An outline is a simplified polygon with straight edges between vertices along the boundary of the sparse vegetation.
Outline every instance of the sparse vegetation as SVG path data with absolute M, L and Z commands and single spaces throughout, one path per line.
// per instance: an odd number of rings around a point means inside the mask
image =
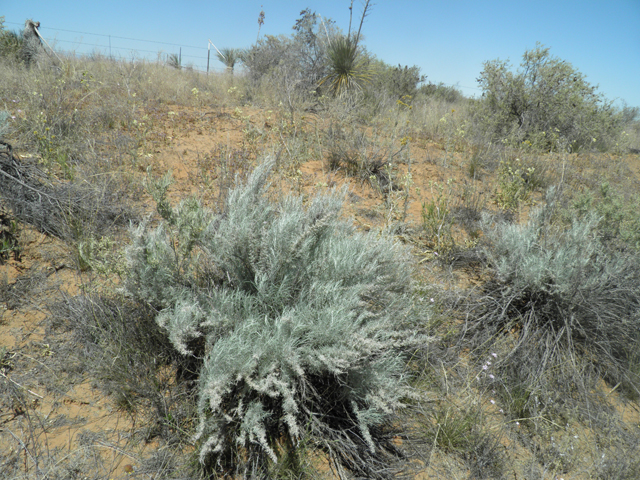
M 23 59 L 21 35 L 0 28 L 0 475 L 6 479 L 83 478 L 102 480 L 126 478 L 395 478 L 422 475 L 429 478 L 634 478 L 638 477 L 640 376 L 640 218 L 638 214 L 638 108 L 615 108 L 576 69 L 540 45 L 526 53 L 517 72 L 506 62 L 488 61 L 479 76 L 484 97 L 470 100 L 454 87 L 427 81 L 417 67 L 389 66 L 367 51 L 360 30 L 369 6 L 366 1 L 359 28 L 342 33 L 332 21 L 303 9 L 289 36 L 264 36 L 237 56 L 245 67 L 231 75 L 203 75 L 182 66 L 177 55 L 158 54 L 158 62 L 38 55 Z M 92 421 L 100 411 L 105 424 Z

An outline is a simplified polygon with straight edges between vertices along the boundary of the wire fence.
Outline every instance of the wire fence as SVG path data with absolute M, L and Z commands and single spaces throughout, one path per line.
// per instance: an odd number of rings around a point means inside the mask
M 47 41 L 59 51 L 66 54 L 76 56 L 102 55 L 116 60 L 129 59 L 145 59 L 167 63 L 169 55 L 177 55 L 181 65 L 201 72 L 226 72 L 226 67 L 218 64 L 218 60 L 215 54 L 211 57 L 207 44 L 203 46 L 197 46 L 113 35 L 79 31 L 43 26 L 39 29 Z M 48 35 L 48 31 L 87 35 L 87 39 L 69 39 Z M 439 82 L 443 85 L 461 90 L 472 91 L 468 95 L 474 95 L 481 90 L 480 88 Z M 23 28 L 23 24 L 5 21 L 5 25 L 14 25 Z M 153 50 L 149 49 L 145 44 L 158 45 L 159 49 Z M 69 49 L 60 46 L 71 45 Z
M 210 52 L 205 41 L 205 46 L 197 46 L 120 36 L 64 29 L 42 26 L 39 30 L 45 39 L 60 53 L 73 56 L 82 56 L 101 55 L 115 60 L 132 59 L 143 59 L 162 62 L 167 62 L 170 56 L 176 55 L 182 66 L 203 72 L 211 71 L 216 72 L 225 72 L 226 66 L 218 65 L 219 61 L 215 55 L 210 58 Z M 4 25 L 22 27 L 23 24 L 5 21 Z M 66 34 L 84 35 L 80 39 L 76 38 L 71 39 Z M 151 44 L 159 47 L 155 50 L 148 48 Z M 54 32 L 53 36 L 50 32 Z

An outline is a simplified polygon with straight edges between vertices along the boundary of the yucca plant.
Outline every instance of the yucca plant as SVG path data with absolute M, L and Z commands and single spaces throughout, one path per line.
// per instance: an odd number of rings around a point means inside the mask
M 181 57 L 177 54 L 169 54 L 167 55 L 167 59 L 166 61 L 167 65 L 178 70 L 182 69 L 181 61 Z
M 301 197 L 287 197 L 274 204 L 267 197 L 270 163 L 259 166 L 245 185 L 239 185 L 229 193 L 225 210 L 220 216 L 201 207 L 197 201 L 186 201 L 174 210 L 165 201 L 166 182 L 153 192 L 166 220 L 155 229 L 146 224 L 135 229 L 128 253 L 131 274 L 126 287 L 130 293 L 159 311 L 157 320 L 178 350 L 199 360 L 199 425 L 196 436 L 200 443 L 200 462 L 245 475 L 265 476 L 269 465 L 278 465 L 284 457 L 296 456 L 301 443 L 326 451 L 334 462 L 365 478 L 383 478 L 390 475 L 394 449 L 387 434 L 393 412 L 402 405 L 402 397 L 410 392 L 404 372 L 403 352 L 406 347 L 427 340 L 417 334 L 419 317 L 411 299 L 411 271 L 409 254 L 387 234 L 359 234 L 352 226 L 339 218 L 342 202 L 339 193 L 310 200 L 306 208 Z
M 330 62 L 330 73 L 321 80 L 320 85 L 328 84 L 329 90 L 336 96 L 340 95 L 347 91 L 361 88 L 362 82 L 370 80 L 371 74 L 359 52 L 357 42 L 355 38 L 347 36 L 337 36 L 332 41 L 327 51 Z
M 235 65 L 241 60 L 242 54 L 242 50 L 234 48 L 223 48 L 217 52 L 217 58 L 227 67 L 227 71 L 233 74 Z
M 330 91 L 337 96 L 341 95 L 348 91 L 361 88 L 363 82 L 368 81 L 372 74 L 359 48 L 361 29 L 370 4 L 369 0 L 367 0 L 364 6 L 359 28 L 356 34 L 351 34 L 351 18 L 350 21 L 348 35 L 337 35 L 330 39 L 327 54 L 329 58 L 329 71 L 331 72 L 320 81 L 320 85 L 328 84 Z M 352 14 L 353 0 L 349 8 Z

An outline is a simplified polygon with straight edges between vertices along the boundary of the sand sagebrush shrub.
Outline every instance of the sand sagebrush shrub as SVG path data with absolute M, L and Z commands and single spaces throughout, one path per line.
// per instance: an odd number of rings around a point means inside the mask
M 475 299 L 471 308 L 474 319 L 472 330 L 490 335 L 480 336 L 480 342 L 497 342 L 502 332 L 509 331 L 514 335 L 511 354 L 504 354 L 503 374 L 511 377 L 530 390 L 530 401 L 540 403 L 551 395 L 551 391 L 540 392 L 541 382 L 556 384 L 561 371 L 574 368 L 560 383 L 583 386 L 589 384 L 583 373 L 598 373 L 614 385 L 618 383 L 630 391 L 638 391 L 639 382 L 633 366 L 640 339 L 640 264 L 637 255 L 616 250 L 603 243 L 599 231 L 602 218 L 592 214 L 576 220 L 566 229 L 555 228 L 551 221 L 554 205 L 549 195 L 547 206 L 534 212 L 526 225 L 499 223 L 484 228 L 485 238 L 490 242 L 485 251 L 493 278 L 486 284 L 482 297 Z
M 333 459 L 357 473 L 372 478 L 383 477 L 388 470 L 385 448 L 392 448 L 383 433 L 391 414 L 401 405 L 401 399 L 408 390 L 403 373 L 402 348 L 418 340 L 416 326 L 417 313 L 412 306 L 409 258 L 406 252 L 385 234 L 361 234 L 339 218 L 342 202 L 337 194 L 313 198 L 306 207 L 301 198 L 290 196 L 276 202 L 269 201 L 267 180 L 272 164 L 262 164 L 251 176 L 229 193 L 224 213 L 217 215 L 190 199 L 169 212 L 164 205 L 165 221 L 153 229 L 148 222 L 132 230 L 133 243 L 128 250 L 130 269 L 127 291 L 158 309 L 157 322 L 166 330 L 177 351 L 199 358 L 199 424 L 197 435 L 201 462 L 226 468 L 247 468 L 258 474 L 285 452 L 295 454 L 297 445 L 304 440 L 328 452 Z

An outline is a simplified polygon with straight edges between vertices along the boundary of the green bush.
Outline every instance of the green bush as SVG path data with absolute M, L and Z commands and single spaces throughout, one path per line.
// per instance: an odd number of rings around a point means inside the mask
M 549 150 L 568 148 L 573 150 L 596 147 L 605 150 L 614 146 L 619 135 L 622 118 L 614 108 L 597 90 L 586 81 L 585 76 L 564 60 L 551 56 L 548 49 L 538 44 L 535 49 L 524 52 L 520 70 L 513 72 L 508 61 L 494 60 L 486 62 L 478 80 L 483 93 L 481 101 L 477 103 L 476 120 L 478 128 L 493 142 L 505 142 L 514 147 L 523 143 L 539 148 Z
M 7 59 L 12 59 L 16 60 L 21 58 L 20 57 L 24 42 L 21 34 L 7 29 L 4 25 L 5 20 L 4 16 L 0 16 L 0 58 Z
M 422 96 L 444 101 L 448 103 L 454 103 L 459 102 L 465 98 L 462 92 L 457 88 L 455 86 L 447 85 L 441 82 L 437 84 L 430 82 L 420 86 L 418 91 Z
M 412 307 L 410 269 L 408 254 L 384 234 L 360 234 L 340 218 L 341 201 L 336 194 L 313 199 L 305 209 L 301 198 L 287 197 L 273 204 L 267 198 L 270 164 L 258 167 L 245 185 L 239 185 L 229 193 L 225 211 L 217 216 L 192 200 L 184 202 L 174 210 L 164 202 L 162 192 L 155 191 L 166 220 L 154 229 L 147 223 L 133 230 L 133 244 L 128 250 L 131 274 L 126 287 L 137 299 L 143 299 L 159 311 L 157 322 L 166 329 L 173 344 L 181 353 L 199 358 L 199 425 L 196 437 L 200 440 L 200 461 L 207 465 L 221 465 L 225 468 L 248 468 L 261 475 L 270 463 L 296 451 L 296 445 L 307 440 L 356 473 L 372 478 L 384 477 L 388 464 L 385 448 L 392 448 L 382 433 L 408 387 L 403 372 L 402 347 L 416 341 L 416 312 Z
M 640 251 L 640 202 L 636 199 L 632 202 L 627 200 L 613 189 L 609 182 L 601 184 L 599 190 L 595 195 L 588 191 L 580 196 L 574 201 L 573 209 L 566 213 L 572 216 L 576 214 L 581 217 L 594 212 L 600 217 L 599 234 L 603 242 L 622 248 L 629 247 Z

